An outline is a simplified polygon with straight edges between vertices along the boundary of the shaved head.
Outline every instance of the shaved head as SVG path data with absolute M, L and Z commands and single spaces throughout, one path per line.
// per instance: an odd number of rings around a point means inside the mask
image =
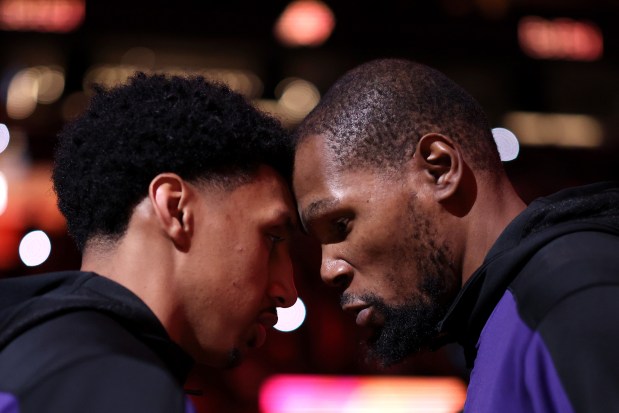
M 436 70 L 414 62 L 395 59 L 383 59 L 369 62 L 350 71 L 340 78 L 298 128 L 296 135 L 299 143 L 310 136 L 319 135 L 325 136 L 341 167 L 348 168 L 376 167 L 381 169 L 396 168 L 413 155 L 418 139 L 428 133 L 439 133 L 449 137 L 462 149 L 465 160 L 478 170 L 494 170 L 501 167 L 500 158 L 486 116 L 478 102 L 458 85 Z

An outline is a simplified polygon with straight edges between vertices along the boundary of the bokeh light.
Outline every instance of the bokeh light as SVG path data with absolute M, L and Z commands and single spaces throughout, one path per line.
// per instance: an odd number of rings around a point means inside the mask
M 37 105 L 38 85 L 37 79 L 38 75 L 37 71 L 32 68 L 27 68 L 20 71 L 13 76 L 8 87 L 6 109 L 8 116 L 14 119 L 24 119 L 30 116 L 34 111 Z
M 85 16 L 85 0 L 2 0 L 0 3 L 0 27 L 6 30 L 16 30 L 50 32 L 68 32 L 74 30 L 81 25 Z
M 275 30 L 275 34 L 279 41 L 285 45 L 290 47 L 301 46 L 319 46 L 327 40 L 333 31 L 335 24 L 335 19 L 333 13 L 325 3 L 315 0 L 300 0 L 294 1 L 288 5 L 276 23 Z
M 49 238 L 45 232 L 39 230 L 35 230 L 25 235 L 19 245 L 19 256 L 24 264 L 31 267 L 39 265 L 46 261 L 51 252 L 51 243 Z
M 509 112 L 504 117 L 502 123 L 516 134 L 521 144 L 534 145 L 593 148 L 601 146 L 604 140 L 604 130 L 601 122 L 590 115 L 576 114 L 543 113 L 529 112 Z
M 399 413 L 452 413 L 462 410 L 466 393 L 466 387 L 460 379 L 448 377 L 411 377 L 331 376 L 282 375 L 269 378 L 262 387 L 260 394 L 260 410 L 265 413 L 316 413 L 331 412 L 354 413 L 380 412 Z
M 65 82 L 65 78 L 62 69 L 56 67 L 38 66 L 23 69 L 16 73 L 12 78 L 9 84 L 7 94 L 7 103 L 6 108 L 8 116 L 14 119 L 24 119 L 30 116 L 36 109 L 37 103 L 48 104 L 52 103 L 59 99 L 64 90 Z
M 492 132 L 500 157 L 501 161 L 505 162 L 513 160 L 518 156 L 519 152 L 519 145 L 518 140 L 514 133 L 507 129 L 503 128 L 493 128 Z
M 279 97 L 278 103 L 281 109 L 283 115 L 293 121 L 300 121 L 320 102 L 320 94 L 315 85 L 308 81 L 297 78 L 286 78 L 276 87 L 276 93 Z
M 518 38 L 522 50 L 531 57 L 539 59 L 557 59 L 590 61 L 600 59 L 603 53 L 603 35 L 598 26 L 591 22 L 574 20 L 567 18 L 560 18 L 549 20 L 534 16 L 522 17 L 518 25 Z
M 10 140 L 10 134 L 8 129 L 6 125 L 1 123 L 0 124 L 0 153 L 1 153 L 8 147 Z
M 285 332 L 294 331 L 302 325 L 306 316 L 306 308 L 301 298 L 298 298 L 294 305 L 288 308 L 277 308 L 278 321 L 274 328 L 280 331 Z
M 40 66 L 41 67 L 34 68 L 38 70 L 38 76 L 37 101 L 42 104 L 50 104 L 58 100 L 64 91 L 65 81 L 64 73 L 61 68 Z
M 208 80 L 222 82 L 235 91 L 250 99 L 256 98 L 262 94 L 263 86 L 262 82 L 256 74 L 248 70 L 238 69 L 200 68 L 184 68 L 169 66 L 163 67 L 153 70 L 149 67 L 139 65 L 119 64 L 104 64 L 91 67 L 87 72 L 83 80 L 83 89 L 90 93 L 94 84 L 99 84 L 109 87 L 113 87 L 126 83 L 128 79 L 138 71 L 149 73 L 155 72 L 172 76 L 178 76 L 182 77 L 193 76 L 202 76 Z
M 2 215 L 6 210 L 8 202 L 8 185 L 7 180 L 4 174 L 0 170 L 0 215 Z

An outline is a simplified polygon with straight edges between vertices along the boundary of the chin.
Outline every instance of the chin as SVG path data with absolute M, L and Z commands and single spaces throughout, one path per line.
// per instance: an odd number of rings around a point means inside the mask
M 209 366 L 218 369 L 231 369 L 236 367 L 241 364 L 244 358 L 243 352 L 238 348 L 230 348 L 230 350 L 224 354 L 220 354 L 216 359 L 210 359 L 208 363 L 204 363 Z
M 217 369 L 225 369 L 237 367 L 242 362 L 243 356 L 241 350 L 235 347 L 225 352 L 218 352 L 217 354 L 211 353 L 208 355 L 203 352 L 193 355 L 193 359 L 197 364 Z
M 227 368 L 233 368 L 238 366 L 243 360 L 242 352 L 237 348 L 232 348 L 228 353 L 226 363 L 224 367 Z

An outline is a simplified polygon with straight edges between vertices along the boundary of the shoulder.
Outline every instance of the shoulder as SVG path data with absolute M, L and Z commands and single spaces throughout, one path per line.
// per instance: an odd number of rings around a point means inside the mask
M 607 411 L 619 408 L 619 395 L 615 390 L 619 384 L 619 360 L 616 356 L 616 350 L 619 345 L 619 329 L 615 328 L 619 321 L 619 243 L 619 237 L 611 234 L 591 231 L 574 233 L 557 238 L 532 255 L 510 288 L 517 304 L 519 315 L 539 339 L 539 345 L 545 348 L 576 411 Z
M 183 400 L 182 390 L 157 356 L 143 343 L 117 321 L 107 315 L 93 311 L 79 311 L 66 314 L 47 321 L 21 335 L 4 349 L 0 356 L 0 389 L 15 394 L 24 406 L 34 405 L 32 412 L 44 400 L 46 405 L 57 403 L 58 411 L 73 411 L 71 405 L 78 400 L 82 403 L 97 403 L 101 406 L 108 406 L 107 410 L 96 409 L 91 411 L 124 411 L 120 405 L 133 406 L 133 411 L 146 411 L 135 403 L 155 402 L 165 405 L 169 402 L 177 404 Z M 87 407 L 91 404 L 80 404 Z
M 619 236 L 608 233 L 592 231 L 584 231 L 572 233 L 556 238 L 532 253 L 526 262 L 521 263 L 519 274 L 510 286 L 510 290 L 515 297 L 520 315 L 530 328 L 535 329 L 544 317 L 564 300 L 590 300 L 597 293 L 612 286 L 619 287 Z M 594 300 L 589 304 L 596 305 Z

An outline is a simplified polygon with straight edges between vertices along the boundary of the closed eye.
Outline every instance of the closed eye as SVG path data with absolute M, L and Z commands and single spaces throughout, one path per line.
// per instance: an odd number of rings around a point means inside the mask
M 314 236 L 324 245 L 338 243 L 343 241 L 346 239 L 352 228 L 352 222 L 353 220 L 351 216 L 340 216 L 336 218 L 323 217 L 313 222 L 312 222 L 310 234 Z
M 268 234 L 268 236 L 274 244 L 275 243 L 279 243 L 285 241 L 286 239 L 285 237 L 274 234 Z
M 335 238 L 340 240 L 345 238 L 349 231 L 349 227 L 350 219 L 343 217 L 332 222 L 331 226 L 332 228 L 331 235 Z

